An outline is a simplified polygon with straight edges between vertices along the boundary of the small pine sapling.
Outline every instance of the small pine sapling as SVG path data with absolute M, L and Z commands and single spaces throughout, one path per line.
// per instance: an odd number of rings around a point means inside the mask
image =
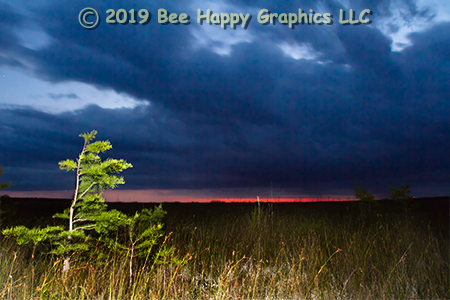
M 398 187 L 388 187 L 390 188 L 392 192 L 389 196 L 396 202 L 399 207 L 404 207 L 405 216 L 408 216 L 408 206 L 410 206 L 410 200 L 414 199 L 414 197 L 409 193 L 411 193 L 410 189 L 410 185 L 407 185 L 403 186 L 397 183 Z
M 126 234 L 126 239 L 122 240 L 123 239 L 112 238 L 105 236 L 102 237 L 103 240 L 113 251 L 125 253 L 129 258 L 129 283 L 131 288 L 133 284 L 133 263 L 135 257 L 144 257 L 148 258 L 152 250 L 162 235 L 162 220 L 167 212 L 162 209 L 162 205 L 161 204 L 153 209 L 143 209 L 132 216 L 126 218 L 125 222 Z
M 0 190 L 11 186 L 13 184 L 10 182 L 6 182 L 4 183 L 0 183 Z M 4 213 L 2 209 L 1 208 L 1 202 L 3 195 L 1 195 L 0 196 L 0 227 L 1 229 L 2 220 L 1 218 Z M 2 165 L 0 165 L 0 176 L 4 175 L 3 174 L 3 170 L 4 170 Z M 4 195 L 5 196 L 7 197 L 7 195 Z
M 69 159 L 59 162 L 60 169 L 76 172 L 75 191 L 70 207 L 63 212 L 53 216 L 68 220 L 68 229 L 58 226 L 48 227 L 43 229 L 20 226 L 1 231 L 4 235 L 15 237 L 18 244 L 26 244 L 30 243 L 34 244 L 33 255 L 37 244 L 49 241 L 55 246 L 53 253 L 64 255 L 64 270 L 65 274 L 70 268 L 69 261 L 71 252 L 85 250 L 89 248 L 87 232 L 96 232 L 98 237 L 118 228 L 126 222 L 126 215 L 116 210 L 108 210 L 102 194 L 105 189 L 109 188 L 113 189 L 120 184 L 124 184 L 124 178 L 113 174 L 119 174 L 126 169 L 131 168 L 131 164 L 122 159 L 107 159 L 103 162 L 98 154 L 112 148 L 110 141 L 101 141 L 93 142 L 98 131 L 93 130 L 92 132 L 79 135 L 84 138 L 84 144 L 81 152 L 75 161 Z
M 388 187 L 390 188 L 392 192 L 389 196 L 395 201 L 403 205 L 407 203 L 407 201 L 408 201 L 414 198 L 410 193 L 411 193 L 410 189 L 410 185 L 407 185 L 403 186 L 397 183 L 398 187 Z
M 372 212 L 372 208 L 379 208 L 380 206 L 379 202 L 375 199 L 375 196 L 366 189 L 361 187 L 359 188 L 355 188 L 355 198 L 360 200 L 360 207 L 361 217 L 366 217 L 366 214 L 370 214 Z

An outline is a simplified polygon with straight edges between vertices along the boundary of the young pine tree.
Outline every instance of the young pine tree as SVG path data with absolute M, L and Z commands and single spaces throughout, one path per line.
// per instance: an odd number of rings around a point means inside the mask
M 0 190 L 8 187 L 12 185 L 10 182 L 6 182 L 4 183 L 0 183 Z M 0 176 L 4 175 L 3 174 L 3 172 L 4 170 L 2 165 L 0 165 Z
M 375 199 L 375 196 L 366 189 L 361 187 L 359 188 L 355 187 L 355 198 L 360 200 L 360 213 L 362 218 L 366 218 L 367 217 L 372 213 L 372 209 L 375 209 L 380 207 L 380 206 L 379 202 Z
M 390 198 L 394 200 L 400 210 L 403 206 L 404 210 L 405 216 L 408 217 L 408 212 L 411 207 L 411 200 L 415 198 L 411 195 L 410 186 L 411 185 L 405 185 L 403 186 L 397 183 L 398 187 L 389 187 L 392 192 L 389 196 L 390 196 Z
M 0 193 L 0 229 L 2 226 L 2 216 L 4 213 L 1 207 L 1 202 L 3 194 L 2 196 Z M 12 185 L 10 182 L 6 182 L 4 183 L 0 183 L 0 190 L 8 187 Z M 4 166 L 0 165 L 0 176 L 4 175 L 3 174 L 3 167 Z M 7 195 L 4 196 L 7 197 Z
M 86 250 L 89 248 L 88 239 L 88 232 L 94 232 L 98 237 L 116 229 L 120 226 L 125 224 L 127 219 L 126 215 L 116 210 L 107 210 L 107 206 L 102 195 L 103 191 L 108 188 L 114 188 L 120 184 L 124 184 L 124 178 L 117 175 L 126 169 L 131 168 L 131 164 L 122 159 L 107 159 L 102 161 L 99 154 L 112 148 L 110 141 L 99 141 L 93 142 L 98 131 L 93 130 L 92 132 L 79 135 L 84 139 L 83 149 L 76 160 L 69 159 L 59 162 L 60 169 L 76 172 L 74 195 L 70 207 L 63 212 L 54 216 L 68 220 L 68 229 L 61 227 L 48 227 L 44 229 L 34 228 L 30 229 L 23 226 L 19 226 L 1 231 L 5 236 L 14 236 L 19 244 L 33 244 L 33 252 L 38 243 L 49 242 L 56 246 L 53 252 L 64 255 L 64 270 L 65 274 L 70 268 L 69 262 L 72 251 Z
M 388 187 L 390 188 L 392 192 L 389 196 L 395 201 L 403 205 L 407 204 L 408 201 L 414 198 L 411 194 L 410 187 L 410 185 L 407 185 L 403 186 L 397 183 L 398 187 Z
M 75 184 L 75 190 L 71 205 L 64 213 L 54 215 L 57 217 L 68 219 L 68 231 L 64 234 L 68 237 L 61 250 L 67 253 L 67 250 L 74 250 L 80 247 L 86 248 L 86 243 L 71 243 L 74 236 L 82 240 L 86 237 L 85 233 L 90 230 L 94 230 L 99 234 L 106 234 L 108 231 L 115 230 L 126 221 L 126 216 L 122 213 L 116 210 L 107 210 L 107 206 L 102 195 L 103 191 L 108 188 L 114 189 L 118 184 L 124 184 L 124 178 L 114 174 L 120 173 L 126 169 L 131 168 L 131 164 L 122 159 L 113 159 L 109 158 L 102 161 L 99 154 L 112 148 L 110 141 L 99 141 L 93 142 L 97 133 L 94 129 L 91 133 L 86 133 L 79 136 L 84 138 L 84 144 L 81 152 L 76 160 L 69 159 L 59 162 L 60 169 L 71 171 L 75 171 L 76 175 Z M 69 269 L 69 257 L 66 256 L 64 263 L 66 271 Z

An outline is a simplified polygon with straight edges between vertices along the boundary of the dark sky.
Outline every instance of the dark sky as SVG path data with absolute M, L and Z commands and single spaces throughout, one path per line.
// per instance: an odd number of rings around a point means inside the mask
M 15 185 L 8 192 L 72 190 L 74 186 L 74 175 L 58 169 L 58 161 L 76 157 L 82 146 L 82 140 L 78 135 L 96 128 L 99 140 L 109 139 L 114 147 L 105 157 L 124 158 L 135 166 L 124 172 L 126 183 L 121 189 L 206 192 L 213 197 L 267 196 L 272 181 L 276 194 L 286 196 L 353 195 L 355 186 L 362 186 L 379 196 L 386 196 L 395 184 L 410 184 L 412 193 L 418 196 L 449 195 L 450 188 L 450 4 L 447 0 L 423 1 L 252 1 L 75 1 L 54 0 L 26 1 L 0 1 L 0 162 L 6 171 L 0 181 L 12 181 Z M 298 13 L 298 9 L 333 15 L 333 25 L 298 24 L 292 29 L 280 23 L 264 25 L 258 23 L 258 13 L 263 7 L 274 13 Z M 246 30 L 241 27 L 222 29 L 220 25 L 197 24 L 197 8 L 205 12 L 208 8 L 217 13 L 249 13 L 252 17 Z M 106 24 L 106 9 L 147 9 L 152 15 L 149 24 Z M 345 26 L 339 23 L 339 9 L 356 10 L 356 18 L 363 9 L 371 9 L 371 23 Z M 161 7 L 172 13 L 187 13 L 190 17 L 190 25 L 158 24 L 158 11 Z M 86 7 L 97 9 L 101 19 L 95 30 L 84 29 L 78 21 L 79 12 Z

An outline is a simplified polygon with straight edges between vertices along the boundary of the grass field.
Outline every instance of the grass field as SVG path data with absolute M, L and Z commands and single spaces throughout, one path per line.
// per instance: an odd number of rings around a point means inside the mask
M 130 281 L 129 256 L 102 249 L 72 256 L 72 268 L 67 276 L 62 275 L 62 258 L 42 252 L 31 259 L 31 249 L 16 245 L 14 240 L 2 238 L 0 257 L 0 299 L 450 299 L 449 238 L 449 199 L 423 201 L 416 199 L 407 210 L 390 202 L 383 202 L 381 208 L 362 211 L 358 203 L 290 203 L 260 204 L 228 204 L 223 203 L 193 204 L 163 204 L 168 213 L 164 221 L 164 236 L 151 256 L 136 259 Z M 43 202 L 34 209 L 24 202 L 10 200 L 2 206 L 6 211 L 2 227 L 25 223 L 32 225 L 54 222 L 51 215 L 65 205 L 60 202 L 52 206 L 42 206 Z M 114 203 L 110 206 L 130 213 L 153 204 L 128 204 Z

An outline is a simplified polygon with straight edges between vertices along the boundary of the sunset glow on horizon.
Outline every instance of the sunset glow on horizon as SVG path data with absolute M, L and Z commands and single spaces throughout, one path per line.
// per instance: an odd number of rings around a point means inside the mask
M 303 203 L 310 202 L 333 202 L 354 201 L 358 201 L 358 199 L 348 199 L 326 198 L 271 198 L 273 199 L 267 198 L 269 199 L 260 199 L 260 203 L 284 203 L 299 202 Z M 227 198 L 223 199 L 213 199 L 209 202 L 215 202 L 215 201 L 219 202 L 232 203 L 257 203 L 259 200 L 252 198 Z M 191 202 L 206 202 L 204 201 L 195 201 L 195 200 Z
M 241 202 L 250 203 L 258 202 L 257 196 L 253 197 L 215 197 L 208 193 L 201 193 L 192 191 L 160 190 L 108 190 L 104 192 L 104 197 L 107 202 L 163 202 L 181 202 L 185 203 L 192 202 L 206 203 L 211 202 L 237 203 Z M 288 197 L 259 197 L 259 202 L 264 203 L 301 202 L 325 202 L 348 201 L 357 201 L 351 197 L 337 196 L 331 197 Z M 7 194 L 11 197 L 20 198 L 43 198 L 66 199 L 71 199 L 73 191 L 12 191 Z

